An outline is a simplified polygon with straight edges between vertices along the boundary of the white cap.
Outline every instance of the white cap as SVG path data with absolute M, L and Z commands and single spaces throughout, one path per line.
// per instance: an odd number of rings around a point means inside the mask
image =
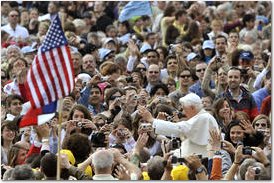
M 90 81 L 91 80 L 91 76 L 89 74 L 83 73 L 81 73 L 77 75 L 76 79 L 81 79 L 82 81 L 82 83 L 86 83 Z
M 202 49 L 207 49 L 205 48 L 214 49 L 215 48 L 214 43 L 212 40 L 205 40 L 203 43 Z
M 199 55 L 193 52 L 191 52 L 191 53 L 187 55 L 187 60 L 188 62 L 192 60 L 193 59 Z
M 180 98 L 179 101 L 181 104 L 187 105 L 191 104 L 196 105 L 202 105 L 202 101 L 201 99 L 197 94 L 193 93 L 190 93 L 186 95 L 185 96 Z

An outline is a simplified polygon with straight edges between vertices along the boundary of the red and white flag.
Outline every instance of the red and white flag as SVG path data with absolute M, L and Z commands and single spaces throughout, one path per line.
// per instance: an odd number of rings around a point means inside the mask
M 61 26 L 61 21 L 57 15 L 52 21 L 52 22 L 44 40 L 36 56 L 28 73 L 27 78 L 25 85 L 32 108 L 40 108 L 65 96 L 69 95 L 72 91 L 74 87 L 74 72 L 73 65 L 67 41 Z

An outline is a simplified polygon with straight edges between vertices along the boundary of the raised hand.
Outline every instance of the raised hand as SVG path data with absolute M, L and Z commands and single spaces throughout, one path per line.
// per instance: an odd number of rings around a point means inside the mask
M 152 123 L 153 121 L 153 117 L 151 113 L 150 113 L 146 107 L 142 106 L 138 106 L 138 113 L 141 117 L 142 115 L 143 120 L 148 121 L 146 122 Z
M 211 146 L 211 150 L 215 150 L 216 151 L 220 150 L 221 146 L 221 132 L 216 129 L 212 129 L 211 131 L 210 129 L 210 136 L 209 143 Z
M 240 121 L 240 125 L 243 129 L 244 127 L 244 132 L 247 134 L 251 134 L 249 135 L 254 134 L 256 133 L 256 132 L 254 128 L 253 128 L 251 123 L 249 123 L 251 122 L 246 120 L 242 120 Z
M 125 167 L 121 164 L 119 164 L 118 166 L 117 164 L 114 174 L 114 176 L 120 180 L 131 180 L 130 177 L 130 176 L 127 172 Z
M 221 141 L 223 143 L 223 147 L 222 148 L 228 152 L 232 154 L 234 154 L 236 149 L 234 147 L 231 143 L 225 140 Z

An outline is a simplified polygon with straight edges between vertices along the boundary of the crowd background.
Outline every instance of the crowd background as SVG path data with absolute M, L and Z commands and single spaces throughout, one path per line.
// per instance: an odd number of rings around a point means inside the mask
M 73 180 L 91 179 L 96 180 L 253 180 L 271 180 L 271 37 L 272 33 L 271 22 L 272 3 L 268 1 L 235 1 L 231 2 L 211 1 L 173 1 L 150 1 L 152 15 L 135 16 L 126 21 L 118 22 L 119 14 L 127 2 L 111 1 L 61 2 L 33 1 L 1 1 L 1 169 L 3 180 L 56 180 L 58 136 L 61 136 L 61 178 Z M 62 110 L 62 132 L 58 134 L 57 127 L 59 114 L 43 125 L 20 128 L 17 127 L 26 111 L 24 103 L 28 101 L 24 86 L 26 76 L 39 47 L 42 43 L 50 25 L 51 17 L 55 12 L 59 14 L 71 51 L 75 77 L 75 89 L 70 95 L 64 98 Z M 173 123 L 159 131 L 155 121 L 163 119 L 165 124 Z M 202 111 L 206 111 L 207 118 L 201 120 L 195 118 Z M 194 155 L 194 147 L 199 149 Z M 165 129 L 172 131 L 167 135 Z M 170 129 L 174 124 L 177 129 Z

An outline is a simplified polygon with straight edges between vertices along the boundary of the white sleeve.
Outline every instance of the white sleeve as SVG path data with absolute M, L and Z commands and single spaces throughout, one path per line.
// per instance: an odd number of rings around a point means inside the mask
M 178 123 L 174 123 L 167 121 L 155 119 L 153 121 L 153 126 L 155 129 L 155 133 L 158 134 L 173 137 L 178 137 L 185 136 L 185 134 L 189 131 L 190 127 L 185 121 L 180 122 Z
M 255 81 L 253 85 L 253 87 L 257 90 L 261 88 L 261 84 L 263 77 L 267 74 L 268 70 L 265 68 L 266 69 L 262 69 L 264 70 L 257 76 Z
M 130 55 L 128 59 L 127 66 L 127 71 L 132 72 L 134 67 L 135 62 L 137 58 L 137 56 L 132 56 Z

